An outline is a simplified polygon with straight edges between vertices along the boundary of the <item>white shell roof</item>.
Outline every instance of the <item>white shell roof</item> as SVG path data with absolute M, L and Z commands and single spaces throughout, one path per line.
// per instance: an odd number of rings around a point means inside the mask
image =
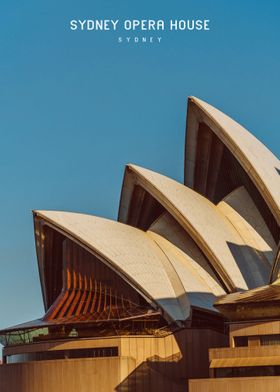
M 121 223 L 98 217 L 78 213 L 55 211 L 34 211 L 35 216 L 40 217 L 56 228 L 61 230 L 75 240 L 81 243 L 98 255 L 131 284 L 136 289 L 151 300 L 159 305 L 169 316 L 172 320 L 184 320 L 188 317 L 190 309 L 190 303 L 185 299 L 185 307 L 181 306 L 167 271 L 164 266 L 168 261 L 165 255 L 154 241 L 143 231 Z
M 216 271 L 222 278 L 224 282 L 228 287 L 230 291 L 236 289 L 247 289 L 259 285 L 263 283 L 260 271 L 251 269 L 252 261 L 254 254 L 244 241 L 242 237 L 223 213 L 211 202 L 206 198 L 189 188 L 165 176 L 134 165 L 129 165 L 130 172 L 132 172 L 131 181 L 134 181 L 145 189 L 163 205 L 167 210 L 184 228 L 207 257 Z M 127 194 L 124 194 L 124 205 L 121 201 L 120 208 L 126 209 L 128 206 Z M 125 193 L 132 188 L 127 178 L 123 191 Z M 124 217 L 126 215 L 121 212 Z
M 133 165 L 129 165 L 130 169 L 139 176 L 142 177 L 143 185 L 147 184 L 145 188 L 164 205 L 167 209 L 183 226 L 192 237 L 195 238 L 200 248 L 208 248 L 209 260 L 214 258 L 219 268 L 219 264 L 228 273 L 235 287 L 247 288 L 246 284 L 227 245 L 227 241 L 235 242 L 239 240 L 227 221 L 217 209 L 215 205 L 199 194 L 191 189 L 161 174 Z M 210 226 L 213 230 L 208 230 Z
M 169 213 L 164 213 L 159 218 L 149 229 L 147 232 L 164 252 L 170 263 L 170 270 L 173 266 L 173 279 L 178 281 L 178 288 L 187 293 L 189 299 L 192 306 L 195 306 L 208 309 L 217 310 L 212 306 L 215 300 L 215 296 L 220 296 L 226 293 L 212 275 L 211 271 L 205 260 L 199 260 L 197 253 L 199 253 L 198 248 L 194 249 L 196 246 L 193 241 L 187 237 L 185 232 L 182 228 Z M 174 242 L 171 241 L 176 237 Z M 200 258 L 203 257 L 200 253 Z
M 184 320 L 189 316 L 191 304 L 211 309 L 215 295 L 223 294 L 224 290 L 207 269 L 186 251 L 178 247 L 164 231 L 171 221 L 161 220 L 161 226 L 155 224 L 146 232 L 119 222 L 84 214 L 58 211 L 35 211 L 34 214 L 87 248 L 120 275 L 133 287 L 150 301 L 159 305 L 172 320 Z M 251 249 L 256 242 L 262 248 L 267 245 L 259 242 L 258 232 L 263 232 L 258 228 L 259 218 L 251 202 L 241 190 L 228 196 L 217 206 L 207 199 L 190 188 L 158 173 L 133 165 L 128 165 L 124 181 L 120 204 L 119 219 L 126 223 L 134 186 L 139 185 L 157 200 L 183 229 L 198 247 L 201 254 L 209 260 L 213 269 L 228 291 L 251 288 L 263 284 L 265 266 L 261 266 L 262 260 Z M 224 114 L 210 105 L 196 98 L 189 98 L 193 104 L 189 118 L 193 132 L 195 122 L 204 121 L 215 125 L 213 130 L 234 155 L 259 189 L 278 222 L 280 222 L 280 164 L 278 159 L 260 142 L 240 125 Z M 192 133 L 187 144 L 189 151 L 189 181 L 191 185 L 195 161 L 196 139 Z M 239 204 L 241 199 L 249 204 L 251 226 L 247 224 L 246 215 L 243 211 L 235 208 L 235 203 Z M 267 244 L 272 241 L 266 234 Z
M 190 97 L 189 102 L 193 103 L 200 112 L 199 114 L 193 113 L 187 113 L 191 123 L 187 125 L 192 128 L 194 126 L 192 116 L 197 116 L 197 121 L 205 121 L 207 124 L 207 118 L 217 126 L 211 128 L 225 145 L 226 145 L 246 171 L 260 191 L 269 206 L 279 224 L 280 222 L 280 161 L 272 152 L 255 137 L 242 126 L 228 116 L 209 104 L 195 97 Z M 195 147 L 195 142 L 192 137 L 187 139 L 186 154 L 186 159 L 193 159 L 193 151 Z M 186 176 L 192 176 L 190 171 Z M 192 166 L 190 161 L 190 168 Z

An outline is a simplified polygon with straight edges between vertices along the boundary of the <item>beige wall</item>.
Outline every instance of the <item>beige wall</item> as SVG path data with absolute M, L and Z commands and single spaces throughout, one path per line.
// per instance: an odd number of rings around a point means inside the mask
M 225 346 L 227 342 L 227 337 L 220 333 L 204 329 L 185 329 L 164 337 L 144 336 L 126 336 L 115 338 L 78 340 L 65 342 L 42 343 L 6 348 L 5 355 L 34 351 L 57 350 L 79 348 L 118 346 L 120 357 L 75 359 L 44 361 L 9 364 L 0 366 L 0 392 L 97 392 L 116 391 L 120 392 L 131 391 L 147 392 L 157 390 L 161 391 L 176 392 L 187 391 L 187 378 L 209 377 L 208 348 L 213 347 Z
M 237 336 L 255 336 L 275 334 L 280 334 L 280 321 L 274 320 L 276 321 L 265 321 L 261 322 L 261 321 L 253 323 L 232 323 L 230 326 L 230 346 L 234 348 L 234 337 Z
M 106 392 L 113 391 L 116 386 L 126 377 L 129 371 L 135 367 L 135 363 L 132 358 L 115 358 L 81 359 L 46 361 L 20 363 L 0 366 L 0 391 L 3 392 L 93 392 Z
M 260 377 L 256 378 L 252 377 L 243 377 L 241 378 L 223 378 L 215 379 L 193 380 L 189 380 L 189 392 L 253 392 L 251 391 L 260 392 L 278 392 L 280 389 L 280 377 Z
M 209 357 L 210 361 L 213 359 L 218 359 L 239 358 L 245 358 L 264 357 L 262 358 L 269 357 L 276 357 L 280 358 L 280 345 L 269 345 L 267 346 L 255 346 L 247 347 L 225 348 L 215 348 L 209 350 Z

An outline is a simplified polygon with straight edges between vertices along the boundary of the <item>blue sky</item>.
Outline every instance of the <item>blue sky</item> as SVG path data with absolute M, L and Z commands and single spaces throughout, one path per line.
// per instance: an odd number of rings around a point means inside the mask
M 194 95 L 207 101 L 230 115 L 246 127 L 279 156 L 279 125 L 280 57 L 279 48 L 280 30 L 278 19 L 280 5 L 279 1 L 225 1 L 177 0 L 170 2 L 94 0 L 88 1 L 26 1 L 2 2 L 0 17 L 0 115 L 1 129 L 0 158 L 0 209 L 1 213 L 0 230 L 0 307 L 1 311 L 0 328 L 40 317 L 43 311 L 34 245 L 31 209 L 54 209 L 84 212 L 112 218 L 116 218 L 125 163 L 131 162 L 153 169 L 181 181 L 183 177 L 183 161 L 187 96 Z M 197 32 L 159 33 L 163 38 L 161 45 L 118 45 L 115 38 L 120 34 L 108 32 L 71 32 L 68 26 L 70 19 L 186 19 L 195 17 L 211 19 L 211 32 Z M 160 35 L 146 32 L 137 36 Z

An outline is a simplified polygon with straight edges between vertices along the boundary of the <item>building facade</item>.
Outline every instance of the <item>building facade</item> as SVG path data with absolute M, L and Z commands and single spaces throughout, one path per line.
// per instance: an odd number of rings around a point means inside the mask
M 224 391 L 233 392 L 241 390 L 247 392 L 254 388 L 259 391 L 280 391 L 280 278 L 278 277 L 273 283 L 255 289 L 229 294 L 216 300 L 215 305 L 228 321 L 229 331 L 229 337 L 228 348 L 213 348 L 209 350 L 209 374 L 210 378 L 206 379 L 189 380 L 190 392 L 217 392 Z
M 196 98 L 189 98 L 188 105 L 184 185 L 165 176 L 134 165 L 126 165 L 117 222 L 85 214 L 59 211 L 33 211 L 35 240 L 45 313 L 42 318 L 0 331 L 3 354 L 3 364 L 0 368 L 0 392 L 68 391 L 153 391 L 159 389 L 169 391 L 207 391 L 213 383 L 231 379 L 245 381 L 246 377 L 255 377 L 254 371 L 248 374 L 227 360 L 232 355 L 246 356 L 250 350 L 262 350 L 263 358 L 274 356 L 274 373 L 263 374 L 263 378 L 279 382 L 276 355 L 260 343 L 275 338 L 262 338 L 260 332 L 250 330 L 256 323 L 265 336 L 274 335 L 267 330 L 268 323 L 279 334 L 277 306 L 272 298 L 264 316 L 260 312 L 262 295 L 257 294 L 258 301 L 250 301 L 250 312 L 241 312 L 245 305 L 238 302 L 244 296 L 255 298 L 255 293 L 275 291 L 280 261 L 278 253 L 280 212 L 279 160 L 251 134 L 233 120 L 208 104 Z M 272 351 L 277 354 L 276 344 Z M 208 353 L 210 348 L 210 368 Z

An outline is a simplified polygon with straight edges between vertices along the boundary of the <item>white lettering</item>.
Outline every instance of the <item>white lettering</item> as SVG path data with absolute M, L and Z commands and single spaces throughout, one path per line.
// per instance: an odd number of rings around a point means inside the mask
M 71 20 L 70 22 L 70 26 L 71 30 L 76 30 L 77 28 L 77 21 L 75 20 Z
M 70 26 L 71 30 L 78 30 L 76 29 L 83 30 L 89 30 L 87 31 L 98 30 L 105 31 L 112 30 L 116 30 L 119 20 L 111 20 L 107 19 L 103 20 L 96 20 L 88 19 L 86 20 L 71 20 L 70 22 Z
M 142 19 L 144 20 L 139 20 L 133 19 L 135 20 L 125 20 L 124 23 L 124 29 L 127 30 L 139 30 L 143 31 L 150 30 L 156 31 L 154 30 L 164 30 L 164 21 L 162 20 L 150 20 Z
M 94 21 L 92 20 L 88 20 L 87 23 L 87 30 L 94 30 Z
M 177 20 L 173 21 L 174 20 L 170 20 L 170 30 L 177 30 L 178 26 Z
M 80 29 L 83 30 L 84 29 L 84 25 L 85 25 L 87 21 L 85 19 L 84 21 L 78 20 L 78 21 L 80 24 Z
M 196 24 L 196 29 L 198 30 L 202 30 L 203 28 L 203 21 L 199 20 L 197 20 L 195 24 Z
M 120 21 L 118 20 L 111 20 L 112 26 L 113 24 L 113 29 L 116 30 L 118 22 Z
M 95 23 L 95 30 L 103 30 L 103 21 L 96 20 Z
M 195 24 L 194 20 L 187 20 L 187 29 L 190 30 L 194 30 L 195 26 Z M 183 29 L 181 30 L 185 30 L 186 28 L 186 24 Z
M 201 30 L 210 30 L 209 26 L 210 20 L 190 19 L 187 20 L 170 20 L 169 27 L 169 28 L 172 32 L 172 30 L 178 31 L 178 30 L 182 31 L 187 30 L 191 31 L 194 30 L 200 31 Z
M 130 20 L 125 20 L 124 25 L 125 30 L 130 30 L 132 25 L 132 24 Z
M 204 20 L 204 30 L 210 30 L 209 24 L 210 22 L 210 20 Z

